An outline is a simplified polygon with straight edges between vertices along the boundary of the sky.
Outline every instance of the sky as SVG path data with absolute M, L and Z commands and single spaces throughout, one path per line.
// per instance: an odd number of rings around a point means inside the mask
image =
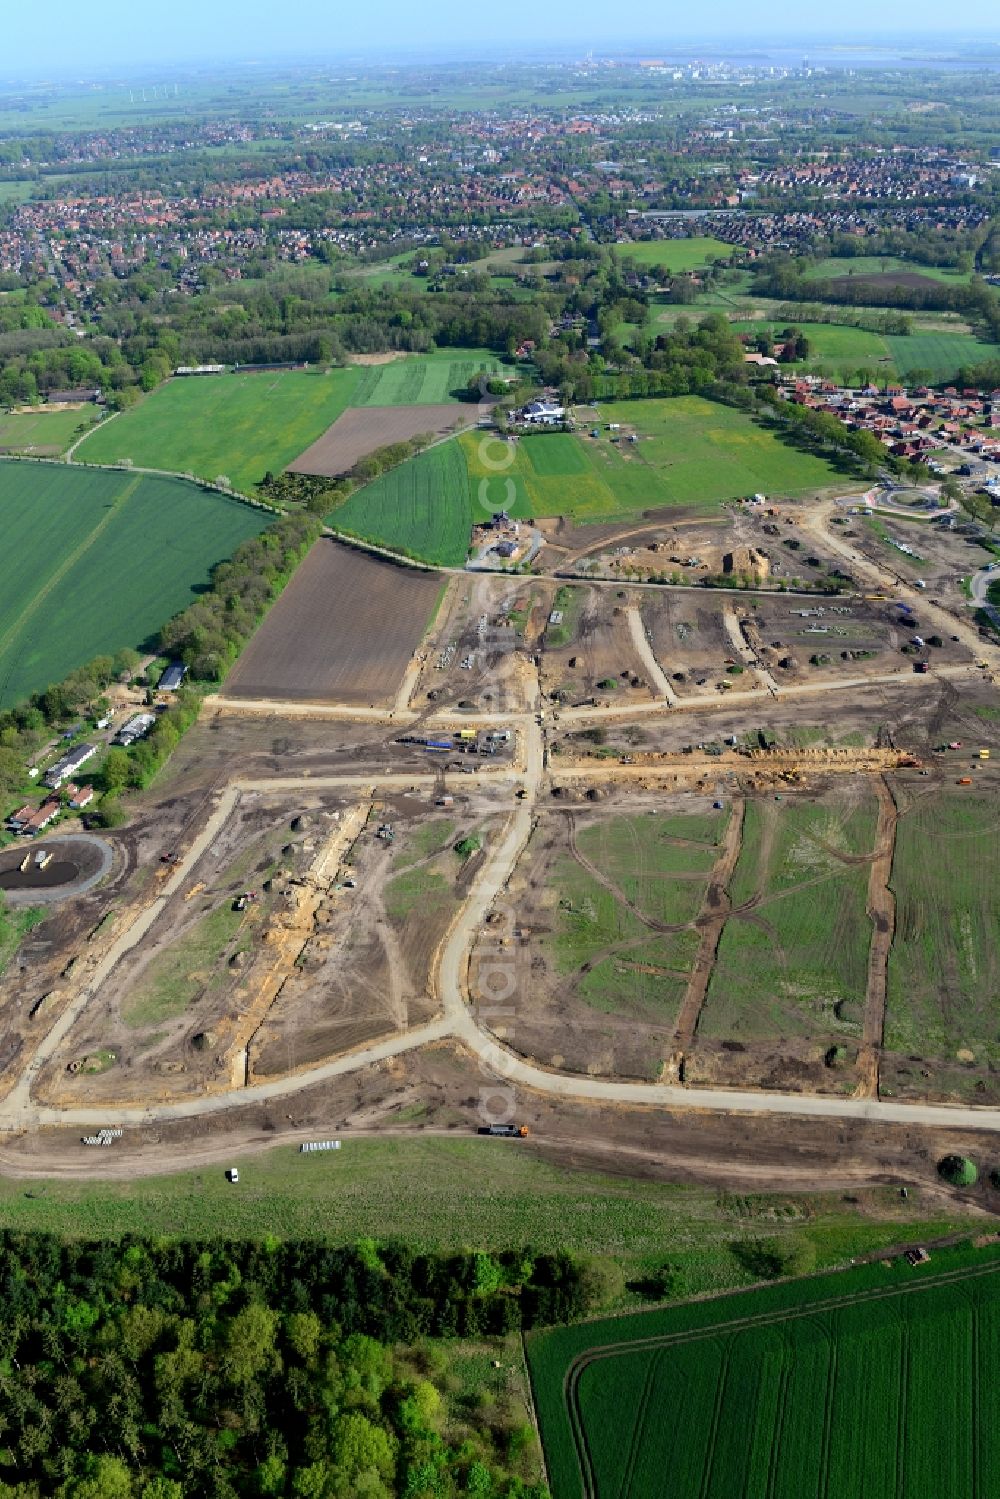
M 1000 36 L 1000 7 L 995 0 L 964 0 L 955 10 L 940 6 L 939 0 L 839 0 L 836 8 L 802 5 L 801 0 L 715 0 L 704 6 L 683 5 L 675 0 L 555 0 L 531 7 L 459 0 L 364 0 L 359 5 L 340 0 L 171 0 L 166 4 L 145 4 L 140 0 L 47 0 L 40 12 L 16 0 L 6 0 L 0 38 L 0 72 L 42 77 L 56 69 L 86 71 L 140 64 L 235 59 L 323 60 L 355 52 L 387 49 L 395 60 L 410 47 L 424 59 L 435 50 L 474 53 L 498 47 L 506 54 L 545 45 L 616 48 L 648 42 L 652 51 L 669 51 L 671 41 L 720 43 L 755 39 L 792 44 L 811 36 L 850 41 L 938 32 L 955 39 L 985 32 Z

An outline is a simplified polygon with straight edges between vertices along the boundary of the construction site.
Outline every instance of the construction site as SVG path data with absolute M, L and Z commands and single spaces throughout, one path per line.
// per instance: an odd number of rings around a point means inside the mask
M 1000 1044 L 991 1018 L 994 972 L 999 647 L 941 601 L 872 569 L 847 596 L 467 574 L 449 576 L 431 621 L 374 705 L 354 683 L 344 699 L 214 696 L 124 829 L 101 832 L 104 874 L 31 931 L 8 974 L 9 1002 L 0 1018 L 0 1117 L 8 1159 L 71 1145 L 110 1129 L 101 1159 L 201 1129 L 207 1139 L 325 1118 L 329 1131 L 359 1123 L 468 1130 L 477 1126 L 483 1087 L 516 1088 L 522 1114 L 550 1120 L 557 1100 L 578 1120 L 599 1109 L 623 1150 L 639 1148 L 647 1111 L 721 1110 L 736 1150 L 748 1116 L 775 1116 L 778 1134 L 816 1117 L 976 1129 L 1000 1127 Z M 751 546 L 757 518 L 729 544 Z

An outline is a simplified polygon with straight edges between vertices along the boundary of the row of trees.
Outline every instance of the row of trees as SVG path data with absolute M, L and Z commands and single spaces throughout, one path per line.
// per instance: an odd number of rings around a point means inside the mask
M 321 525 L 316 518 L 302 513 L 283 516 L 256 537 L 241 544 L 230 560 L 219 564 L 213 570 L 210 589 L 162 628 L 159 643 L 162 654 L 185 662 L 193 679 L 211 683 L 222 679 L 270 605 L 321 532 Z
M 242 1495 L 288 1495 L 300 1499 L 444 1499 L 466 1494 L 485 1499 L 545 1499 L 545 1489 L 533 1477 L 533 1432 L 516 1424 L 476 1420 L 474 1406 L 456 1414 L 441 1399 L 448 1369 L 427 1339 L 499 1332 L 581 1316 L 590 1306 L 586 1270 L 564 1254 L 504 1253 L 418 1254 L 404 1245 L 334 1248 L 315 1242 L 74 1241 L 8 1231 L 0 1234 L 0 1442 L 0 1499 L 233 1499 Z

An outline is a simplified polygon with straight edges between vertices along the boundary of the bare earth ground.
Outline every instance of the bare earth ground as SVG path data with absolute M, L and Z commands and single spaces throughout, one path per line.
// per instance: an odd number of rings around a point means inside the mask
M 774 1037 L 766 1069 L 712 1041 L 711 1078 L 766 1114 L 708 1111 L 689 1087 L 684 1058 L 698 1053 L 698 1027 L 739 848 L 727 832 L 706 862 L 683 836 L 669 874 L 593 840 L 591 826 L 612 815 L 727 819 L 738 805 L 837 796 L 850 779 L 882 777 L 897 808 L 953 782 L 969 768 L 969 752 L 934 753 L 951 736 L 1000 748 L 995 686 L 969 663 L 969 611 L 953 620 L 962 641 L 920 678 L 904 657 L 886 673 L 899 634 L 885 602 L 852 600 L 846 621 L 878 655 L 770 686 L 772 642 L 799 625 L 791 600 L 689 592 L 587 587 L 576 640 L 596 653 L 587 677 L 635 662 L 628 689 L 606 706 L 552 702 L 550 667 L 575 645 L 546 644 L 556 579 L 452 577 L 438 624 L 419 648 L 431 604 L 385 647 L 404 584 L 442 585 L 322 542 L 298 576 L 319 561 L 319 577 L 285 625 L 276 606 L 239 668 L 259 657 L 257 694 L 237 676 L 183 742 L 127 827 L 108 835 L 118 860 L 103 886 L 69 902 L 30 934 L 9 973 L 0 1020 L 0 1056 L 11 1168 L 63 1154 L 68 1170 L 112 1171 L 107 1152 L 86 1152 L 43 1111 L 22 1137 L 19 1124 L 57 1098 L 113 1112 L 119 1099 L 138 1099 L 146 1112 L 128 1123 L 130 1169 L 162 1169 L 164 1157 L 344 1129 L 470 1129 L 478 1120 L 479 1088 L 520 1063 L 515 1106 L 552 1158 L 643 1174 L 768 1186 L 932 1177 L 935 1157 L 967 1136 L 929 1111 L 902 1126 L 878 1097 L 880 981 L 891 909 L 885 895 L 894 810 L 883 806 L 863 872 L 875 941 L 858 994 L 865 1044 L 830 1090 L 802 1067 L 800 1038 Z M 491 1047 L 467 1001 L 466 967 L 508 905 L 516 919 L 498 946 L 516 977 L 515 1015 L 488 1022 L 508 1050 Z M 466 756 L 440 763 L 400 739 L 409 728 L 452 732 L 464 713 L 467 723 L 510 722 L 516 747 L 477 772 Z M 569 896 L 576 917 L 602 922 L 610 940 L 574 963 L 552 961 L 567 866 L 578 886 Z M 663 674 L 686 672 L 674 699 L 630 684 L 649 667 L 632 627 L 637 617 Z M 349 592 L 364 574 L 382 597 L 375 615 Z M 195 1102 L 189 1119 L 157 1117 L 162 1101 Z M 943 634 L 942 610 L 899 585 Z M 110 969 L 100 965 L 131 930 L 140 934 Z M 600 1077 L 646 1079 L 641 1108 L 626 1086 Z M 810 1117 L 810 1106 L 856 1104 L 857 1112 Z M 484 846 L 463 859 L 454 845 L 471 832 Z M 326 1081 L 300 1085 L 301 1069 L 320 1064 Z M 994 785 L 993 765 L 974 767 L 980 791 Z M 727 657 L 746 669 L 723 691 Z M 243 888 L 258 896 L 245 912 L 231 910 Z M 901 752 L 915 751 L 924 766 L 899 767 Z M 333 592 L 332 624 L 314 625 Z M 529 1072 L 524 1056 L 560 1072 Z M 952 1097 L 940 1073 L 931 1096 Z
M 379 448 L 424 434 L 442 436 L 468 425 L 476 418 L 476 407 L 465 408 L 451 404 L 416 406 L 349 408 L 312 444 L 289 465 L 289 471 L 314 475 L 336 477 L 347 473 L 357 461 Z
M 225 689 L 226 696 L 380 704 L 392 701 L 409 660 L 422 637 L 442 586 L 435 576 L 383 562 L 323 537 L 298 570 L 228 677 Z

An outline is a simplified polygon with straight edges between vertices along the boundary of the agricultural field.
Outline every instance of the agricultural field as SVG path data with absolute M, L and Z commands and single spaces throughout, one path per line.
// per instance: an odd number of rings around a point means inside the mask
M 337 530 L 378 543 L 390 549 L 442 566 L 462 566 L 468 554 L 472 521 L 468 476 L 459 442 L 449 441 L 426 451 L 353 493 L 326 521 Z
M 734 322 L 732 326 L 736 332 L 754 334 L 765 332 L 777 336 L 787 326 L 793 326 L 804 333 L 809 343 L 809 357 L 802 363 L 803 367 L 820 367 L 841 370 L 851 374 L 861 365 L 876 367 L 889 362 L 891 357 L 885 338 L 880 335 L 844 324 L 803 322 L 793 319 L 784 319 L 773 323 L 766 320 L 746 320 Z
M 755 491 L 797 495 L 832 485 L 837 472 L 823 460 L 788 446 L 740 412 L 696 397 L 603 404 L 600 409 L 600 438 L 564 433 L 531 434 L 508 444 L 471 432 L 416 457 L 352 495 L 328 520 L 339 529 L 438 564 L 461 565 L 466 558 L 471 524 L 487 519 L 500 507 L 518 519 L 562 517 L 581 526 L 676 509 L 684 514 L 716 514 L 721 501 Z M 612 442 L 607 423 L 620 423 L 621 441 Z M 634 444 L 626 440 L 633 430 L 639 437 Z M 582 411 L 583 421 L 598 420 Z
M 714 260 L 729 260 L 737 247 L 709 236 L 694 236 L 686 239 L 643 241 L 618 246 L 618 252 L 621 258 L 628 258 L 645 267 L 657 266 L 670 274 L 679 274 L 695 270 Z
M 836 280 L 841 281 L 855 277 L 887 279 L 911 278 L 915 277 L 952 284 L 965 284 L 970 280 L 971 272 L 959 272 L 951 268 L 930 266 L 887 255 L 886 256 L 828 257 L 822 259 L 806 271 L 804 279 L 822 281 Z
M 896 936 L 889 959 L 885 1046 L 898 1056 L 890 1060 L 892 1089 L 901 1092 L 965 1094 L 974 1099 L 997 1092 L 991 1077 L 1000 1062 L 1000 1042 L 996 1021 L 996 998 L 1000 985 L 996 938 L 998 917 L 998 805 L 994 788 L 953 788 L 904 806 L 898 823 L 890 884 L 896 899 Z
M 395 406 L 387 407 L 352 407 L 339 416 L 332 426 L 288 466 L 292 472 L 335 477 L 347 473 L 359 459 L 382 447 L 411 439 L 419 435 L 439 437 L 476 420 L 476 407 L 446 403 L 439 405 Z
M 268 471 L 280 472 L 328 429 L 351 402 L 360 373 L 355 367 L 339 369 L 289 370 L 171 379 L 131 409 L 103 425 L 82 444 L 76 455 L 80 462 L 110 464 L 130 460 L 136 466 L 192 474 L 211 480 L 225 475 L 236 489 L 250 493 Z
M 935 1253 L 929 1264 L 912 1268 L 902 1259 L 870 1264 L 834 1277 L 813 1278 L 612 1321 L 529 1334 L 527 1350 L 551 1486 L 560 1499 L 680 1499 L 764 1495 L 787 1499 L 827 1495 L 855 1499 L 865 1495 L 920 1499 L 933 1494 L 985 1499 L 1000 1485 L 1000 1463 L 992 1437 L 998 1407 L 993 1370 L 1000 1345 L 1000 1264 L 996 1248 Z
M 406 667 L 429 622 L 441 592 L 440 581 L 434 575 L 382 562 L 323 537 L 305 559 L 230 673 L 223 689 L 228 696 L 297 700 L 322 700 L 369 705 L 389 703 L 394 698 Z
M 44 407 L 32 412 L 0 413 L 0 453 L 23 453 L 35 456 L 58 457 L 94 420 L 93 406 L 83 410 L 49 410 Z
M 271 516 L 180 480 L 80 469 L 67 465 L 0 462 L 0 518 L 9 560 L 0 597 L 0 705 L 8 705 L 56 681 L 94 656 L 127 646 L 143 648 L 167 619 L 190 603 L 197 589 L 207 583 L 212 566 L 230 556 L 240 542 L 263 530 Z
M 725 922 L 699 1022 L 689 1077 L 705 1080 L 715 1067 L 765 1074 L 764 1081 L 775 1086 L 779 1076 L 809 1076 L 813 1086 L 824 1086 L 822 1056 L 829 1047 L 856 1048 L 860 1041 L 873 925 L 867 911 L 869 871 L 876 830 L 876 799 L 862 783 L 847 787 L 842 783 L 821 798 L 747 801 L 740 856 L 728 888 L 732 911 Z M 824 1082 L 836 1086 L 836 1070 Z
M 723 500 L 756 491 L 793 496 L 832 485 L 839 476 L 825 461 L 786 445 L 770 432 L 734 409 L 694 397 L 600 404 L 600 421 L 604 426 L 615 421 L 640 434 L 637 445 L 608 443 L 606 430 L 593 444 L 594 465 L 617 497 L 620 511 L 647 509 L 665 505 L 685 505 L 708 511 Z
M 421 405 L 438 405 L 445 402 L 465 402 L 468 382 L 480 372 L 501 373 L 504 367 L 496 354 L 487 350 L 443 349 L 431 355 L 409 355 L 360 368 L 350 405 L 379 407 Z
M 953 379 L 960 367 L 982 364 L 1000 359 L 1000 345 L 981 341 L 973 335 L 959 332 L 934 332 L 917 330 L 906 336 L 887 336 L 885 340 L 894 364 L 901 378 L 905 380 L 913 369 L 928 372 L 927 378 L 938 381 Z
M 796 367 L 829 374 L 845 383 L 853 381 L 860 367 L 882 378 L 894 374 L 905 381 L 913 370 L 932 382 L 954 378 L 959 368 L 1000 358 L 1000 345 L 982 342 L 971 333 L 951 330 L 943 326 L 941 331 L 917 330 L 908 335 L 882 335 L 845 324 L 802 322 L 790 318 L 772 323 L 760 320 L 744 320 L 733 323 L 734 330 L 741 333 L 772 331 L 777 334 L 786 326 L 793 325 L 805 334 L 809 342 L 809 356 Z

